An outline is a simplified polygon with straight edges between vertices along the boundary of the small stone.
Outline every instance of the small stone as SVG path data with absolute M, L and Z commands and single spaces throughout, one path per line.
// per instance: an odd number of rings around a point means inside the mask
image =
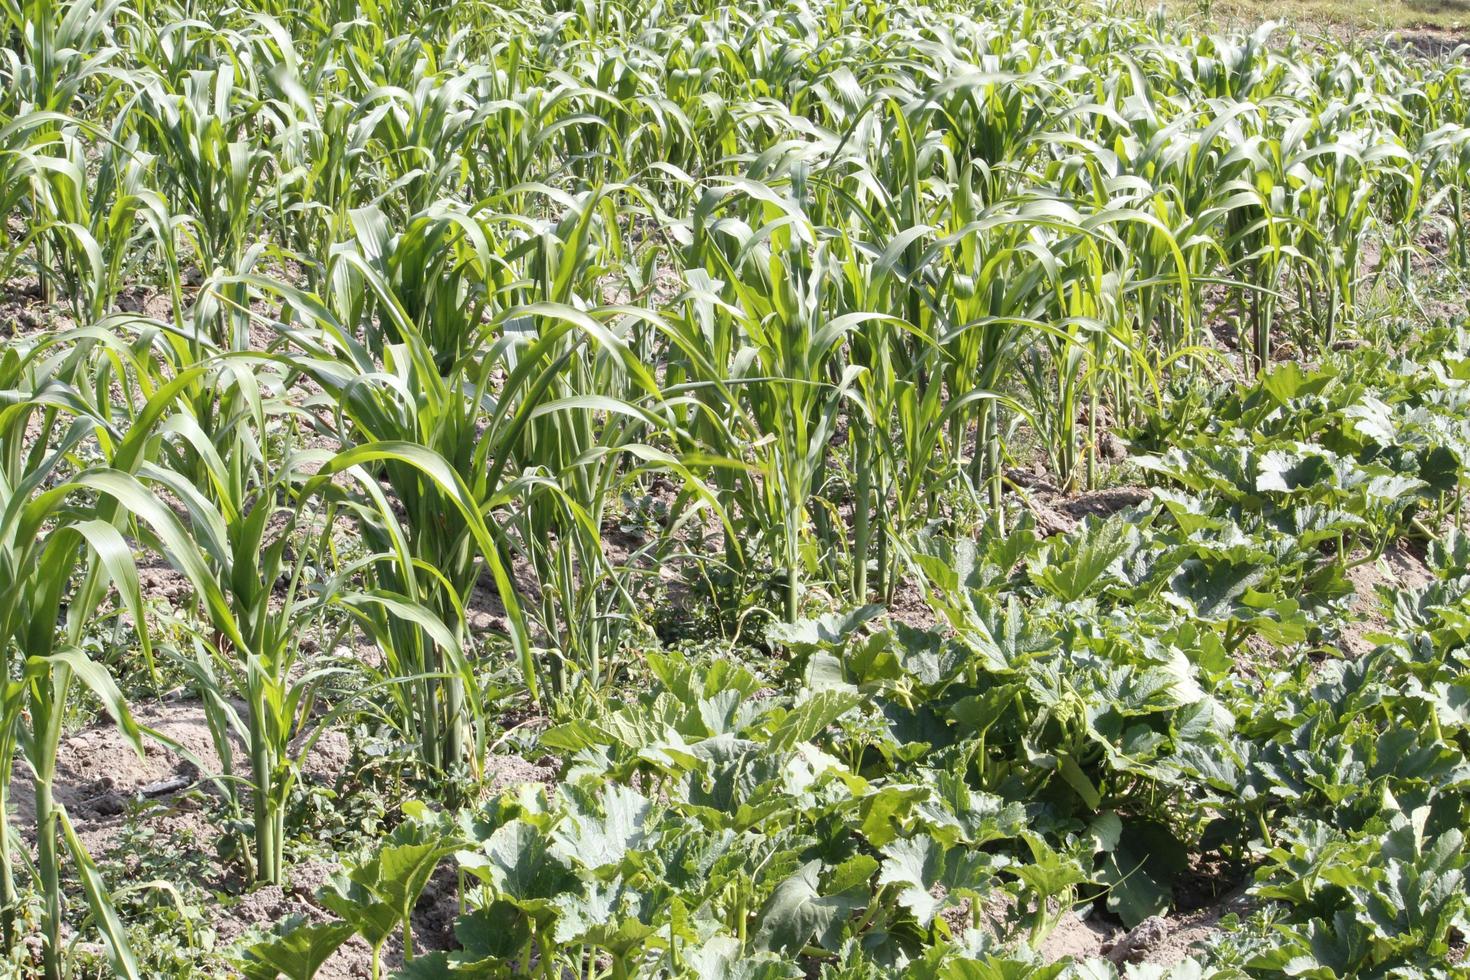
M 1108 959 L 1115 964 L 1139 962 L 1145 955 L 1168 937 L 1170 930 L 1168 924 L 1162 917 L 1155 915 L 1145 919 L 1120 939 L 1106 954 Z
M 125 812 L 127 808 L 126 800 L 116 791 L 110 790 L 88 802 L 88 808 L 96 815 L 100 817 L 116 816 Z

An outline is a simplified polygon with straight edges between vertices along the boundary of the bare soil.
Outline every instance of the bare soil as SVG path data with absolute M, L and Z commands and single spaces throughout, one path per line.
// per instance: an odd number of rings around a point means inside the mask
M 1219 923 L 1227 914 L 1248 912 L 1252 902 L 1241 885 L 1214 903 L 1196 910 L 1152 917 L 1131 930 L 1126 930 L 1108 917 L 1095 914 L 1085 915 L 1067 914 L 1043 942 L 1039 951 L 1044 962 L 1057 962 L 1066 956 L 1081 961 L 1094 958 L 1109 959 L 1116 963 L 1140 963 L 1168 967 L 1200 953 L 1201 948 L 1222 932 Z
M 1354 589 L 1352 610 L 1356 619 L 1343 629 L 1341 643 L 1345 653 L 1355 657 L 1371 652 L 1376 645 L 1372 637 L 1387 630 L 1389 626 L 1379 589 L 1420 588 L 1434 579 L 1421 558 L 1404 542 L 1394 542 L 1377 561 L 1358 564 L 1348 569 L 1347 576 Z
M 1100 519 L 1144 502 L 1152 495 L 1147 488 L 1140 486 L 1122 486 L 1064 494 L 1049 484 L 1037 481 L 1026 505 L 1036 519 L 1038 531 L 1044 536 L 1072 532 L 1088 517 Z
M 124 876 L 147 876 L 131 841 L 140 828 L 156 843 L 170 847 L 176 860 L 193 870 L 196 882 L 223 899 L 209 906 L 220 947 L 224 949 L 298 918 L 315 922 L 333 918 L 315 899 L 319 889 L 344 868 L 338 863 L 314 859 L 287 869 L 285 885 L 256 888 L 228 901 L 241 887 L 235 871 L 206 849 L 219 837 L 209 776 L 219 773 L 220 763 L 201 703 L 191 699 L 135 706 L 134 719 L 147 731 L 141 756 L 114 724 L 104 721 L 65 738 L 59 752 L 55 793 L 89 852 L 106 867 L 123 869 Z M 453 948 L 453 923 L 458 915 L 457 877 L 448 864 L 436 874 L 414 912 L 413 925 L 415 952 Z M 526 783 L 552 784 L 557 770 L 508 755 L 495 755 L 486 764 L 492 794 Z M 345 770 L 352 750 L 345 735 L 330 730 L 317 741 L 303 763 L 306 778 L 332 782 Z M 326 980 L 370 977 L 371 950 L 355 937 L 332 957 L 317 976 Z M 26 841 L 34 841 L 34 786 L 27 766 L 19 764 L 12 782 L 11 819 Z M 397 968 L 402 962 L 402 937 L 395 936 L 384 950 L 384 967 Z M 237 766 L 245 765 L 238 743 L 233 746 Z

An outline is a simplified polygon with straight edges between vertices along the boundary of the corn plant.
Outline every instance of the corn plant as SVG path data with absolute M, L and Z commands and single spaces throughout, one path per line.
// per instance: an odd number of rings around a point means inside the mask
M 696 383 L 711 386 L 724 401 L 717 413 L 732 413 L 740 425 L 748 427 L 753 462 L 762 479 L 744 481 L 743 499 L 726 504 L 759 527 L 779 570 L 781 611 L 789 622 L 798 616 L 804 569 L 816 566 L 805 550 L 806 531 L 827 460 L 826 445 L 862 368 L 842 365 L 841 351 L 849 333 L 875 313 L 856 313 L 831 317 L 834 264 L 829 252 L 819 244 L 795 197 L 761 185 L 745 182 L 708 192 L 697 213 L 690 261 L 722 284 L 722 302 L 706 307 L 715 319 L 709 330 L 738 338 L 725 363 L 706 362 L 699 366 L 715 372 L 714 376 L 693 376 Z M 737 215 L 743 205 L 758 222 L 754 227 Z M 728 217 L 720 213 L 727 205 L 738 213 Z M 696 322 L 684 329 L 702 329 Z
M 382 367 L 324 305 L 306 294 L 281 290 L 284 299 L 311 322 L 297 340 L 311 353 L 294 362 L 331 394 L 341 434 L 375 457 L 409 520 L 381 522 L 387 501 L 375 516 L 364 510 L 362 528 L 373 551 L 391 552 L 401 560 L 375 569 L 389 591 L 430 607 L 457 638 L 463 630 L 465 603 L 486 566 L 508 615 L 524 679 L 534 697 L 537 672 L 522 620 L 521 604 L 507 572 L 508 543 L 491 532 L 484 515 L 513 502 L 516 493 L 500 475 L 511 461 L 503 444 L 504 428 L 480 426 L 495 403 L 489 389 L 495 359 L 469 356 L 453 366 L 445 378 L 410 317 L 378 273 L 344 251 L 339 256 L 387 314 L 405 343 L 384 345 Z M 438 768 L 455 768 L 463 762 L 466 719 L 463 676 L 451 664 L 430 662 L 447 651 L 416 622 L 398 619 L 378 638 L 391 644 L 411 676 L 422 679 L 424 693 L 416 711 L 401 721 L 421 746 L 425 761 Z M 524 385 L 537 392 L 536 376 L 530 368 L 519 372 L 511 392 Z M 433 461 L 433 472 L 425 471 L 425 458 Z
M 188 530 L 172 512 L 152 502 L 139 510 L 163 551 L 187 578 L 199 599 L 205 629 L 188 629 L 194 649 L 182 659 L 204 702 L 222 772 L 221 788 L 235 812 L 250 812 L 253 836 L 249 865 L 256 880 L 273 883 L 280 881 L 286 805 L 296 777 L 296 753 L 309 746 L 312 709 L 322 673 L 294 671 L 302 642 L 343 590 L 339 579 L 319 572 L 320 545 L 312 541 L 312 524 L 299 493 L 311 454 L 292 453 L 277 463 L 269 458 L 270 441 L 289 429 L 255 380 L 249 361 L 231 361 L 214 367 L 207 382 L 218 392 L 231 392 L 229 415 L 218 421 L 213 442 L 190 414 L 178 413 L 161 424 L 166 438 L 185 444 L 191 467 L 147 469 L 145 481 L 180 500 L 189 517 Z M 232 747 L 237 736 L 247 749 L 248 765 L 237 768 Z M 243 700 L 245 718 L 240 718 L 232 698 Z M 243 805 L 242 776 L 249 791 L 249 806 Z M 299 535 L 309 539 L 299 546 L 292 539 Z
M 148 428 L 146 422 L 122 436 L 91 412 L 76 388 L 46 371 L 46 344 L 23 355 L 11 349 L 0 360 L 0 388 L 5 394 L 0 420 L 0 560 L 12 585 L 0 599 L 0 640 L 6 667 L 0 737 L 0 933 L 9 945 L 16 941 L 13 831 L 9 824 L 10 783 L 17 754 L 26 762 L 34 781 L 35 873 L 43 899 L 42 938 L 43 975 L 49 980 L 63 977 L 61 847 L 70 853 L 84 888 L 84 899 L 100 930 L 111 965 L 120 977 L 140 974 L 100 876 L 53 795 L 58 750 L 72 693 L 79 684 L 96 696 L 131 744 L 142 753 L 140 734 L 110 673 L 83 652 L 84 633 L 103 617 L 128 615 L 143 656 L 151 661 L 150 640 L 131 547 L 124 536 L 136 484 L 125 471 L 142 464 Z
M 146 186 L 149 160 L 129 147 L 107 144 L 93 178 L 89 173 L 85 142 L 73 135 L 55 134 L 46 142 L 15 153 L 7 163 L 12 177 L 26 181 L 32 206 L 41 210 L 29 225 L 33 234 L 16 242 L 3 264 L 10 265 L 27 246 L 34 247 L 40 280 L 60 284 L 70 302 L 72 314 L 79 323 L 97 322 L 113 310 L 114 300 L 126 281 L 132 280 L 149 256 L 149 245 L 155 247 L 178 308 L 178 272 L 174 246 L 174 223 L 160 194 Z
M 239 84 L 233 68 L 187 75 L 176 92 L 154 78 L 134 98 L 142 147 L 157 155 L 160 173 L 167 175 L 165 191 L 187 254 L 204 277 L 234 276 L 250 272 L 259 253 L 252 239 L 264 222 L 260 203 L 265 199 L 269 154 L 246 136 L 253 121 L 248 110 L 249 89 Z M 199 334 L 225 349 L 245 349 L 248 320 L 239 312 L 249 301 L 232 282 L 221 280 L 203 293 L 192 314 Z

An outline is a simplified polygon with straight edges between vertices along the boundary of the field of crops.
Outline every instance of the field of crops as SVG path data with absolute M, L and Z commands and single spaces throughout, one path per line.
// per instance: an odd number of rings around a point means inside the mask
M 1470 469 L 1470 61 L 1462 51 L 1261 31 L 1214 35 L 1182 18 L 1028 0 L 506 0 L 502 3 L 0 0 L 0 959 L 0 976 L 23 978 L 905 978 L 943 980 L 1470 977 L 1470 534 L 1461 531 Z

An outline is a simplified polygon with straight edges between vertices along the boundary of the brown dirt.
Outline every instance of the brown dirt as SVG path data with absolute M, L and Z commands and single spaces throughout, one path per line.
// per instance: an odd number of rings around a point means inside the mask
M 1169 928 L 1168 934 L 1146 954 L 1144 961 L 1163 966 L 1172 966 L 1197 953 L 1199 948 L 1206 945 L 1223 931 L 1218 924 L 1228 914 L 1247 914 L 1252 906 L 1252 901 L 1246 894 L 1246 886 L 1240 886 L 1223 897 L 1218 904 L 1167 920 Z
M 1352 611 L 1355 618 L 1341 632 L 1341 645 L 1346 653 L 1355 657 L 1371 652 L 1375 645 L 1370 636 L 1386 631 L 1389 624 L 1384 615 L 1383 601 L 1378 592 L 1379 587 L 1396 588 L 1418 588 L 1432 581 L 1433 577 L 1421 558 L 1402 542 L 1394 542 L 1379 560 L 1356 565 L 1348 570 L 1347 576 L 1354 589 Z
M 8 283 L 0 283 L 0 339 L 11 340 L 23 340 L 70 327 L 71 321 L 40 299 L 40 283 L 34 276 Z
M 193 784 L 199 780 L 202 772 L 187 756 L 191 755 L 206 767 L 218 770 L 219 763 L 201 705 L 194 701 L 181 701 L 151 706 L 135 706 L 132 711 L 138 724 L 180 744 L 188 755 L 146 738 L 142 757 L 111 722 L 102 722 L 64 739 L 59 749 L 55 798 L 64 806 L 90 848 L 100 844 L 105 852 L 113 840 L 109 831 L 119 829 L 130 806 L 152 786 L 184 779 Z M 33 783 L 28 768 L 18 763 L 12 786 L 12 818 L 27 836 L 33 831 L 31 815 L 34 800 Z
M 120 312 L 138 314 L 165 322 L 172 320 L 175 311 L 171 297 L 166 293 L 136 286 L 129 286 L 120 290 L 116 298 L 116 307 Z
M 59 753 L 56 795 L 71 817 L 85 846 L 98 859 L 123 869 L 123 873 L 151 874 L 130 851 L 129 833 L 142 825 L 157 842 L 169 842 L 179 860 L 187 862 L 197 882 L 223 896 L 239 886 L 230 869 L 205 848 L 220 835 L 208 807 L 186 787 L 209 785 L 202 776 L 220 768 L 202 706 L 195 700 L 182 700 L 133 708 L 138 723 L 183 746 L 183 753 L 149 738 L 140 757 L 112 723 L 99 723 L 65 739 Z M 285 885 L 263 887 L 211 906 L 220 949 L 256 937 L 296 917 L 312 922 L 333 919 L 316 898 L 318 891 L 343 867 L 332 861 L 309 861 L 288 869 Z M 458 914 L 457 877 L 447 862 L 430 883 L 416 909 L 413 921 L 416 953 L 453 947 L 453 925 Z M 530 783 L 553 785 L 558 774 L 553 766 L 532 763 L 513 755 L 493 755 L 486 763 L 491 793 Z M 346 768 L 352 749 L 344 734 L 331 730 L 316 742 L 304 765 L 308 778 L 333 779 Z M 323 980 L 353 980 L 370 976 L 371 950 L 355 937 L 335 953 L 317 976 Z M 25 838 L 34 835 L 30 815 L 35 800 L 29 770 L 19 765 L 12 786 L 12 817 Z M 402 964 L 402 939 L 395 935 L 384 950 L 384 968 L 395 969 Z
M 198 804 L 176 799 L 190 787 L 209 787 L 209 776 L 220 773 L 221 767 L 202 704 L 192 699 L 132 706 L 133 717 L 141 729 L 158 733 L 159 739 L 145 734 L 141 757 L 115 725 L 105 720 L 64 739 L 59 747 L 54 794 L 76 826 L 80 837 L 95 856 L 112 855 L 130 818 L 149 820 L 154 816 L 167 822 L 198 809 Z M 330 782 L 346 768 L 351 748 L 344 733 L 329 730 L 318 739 L 303 766 L 306 777 Z M 11 787 L 11 818 L 25 837 L 33 835 L 34 787 L 28 766 L 18 762 Z M 232 739 L 236 770 L 248 765 L 240 741 Z M 176 742 L 182 751 L 166 743 Z
M 1093 916 L 1084 919 L 1070 913 L 1063 916 L 1060 922 L 1041 944 L 1039 952 L 1042 962 L 1055 963 L 1067 957 L 1079 962 L 1102 956 L 1104 949 L 1121 935 L 1122 930 Z
M 1092 958 L 1107 958 L 1117 962 L 1133 962 L 1168 967 L 1199 953 L 1200 948 L 1222 932 L 1219 923 L 1226 915 L 1248 913 L 1252 905 L 1244 884 L 1233 889 L 1206 907 L 1147 920 L 1134 930 L 1125 930 L 1107 917 L 1092 915 L 1084 918 L 1068 913 L 1041 945 L 1039 952 L 1044 962 L 1055 963 L 1066 956 L 1080 962 Z
M 1151 492 L 1142 486 L 1121 486 L 1064 494 L 1048 484 L 1038 483 L 1034 486 L 1037 491 L 1023 501 L 1036 519 L 1038 531 L 1044 536 L 1075 531 L 1086 517 L 1103 518 L 1148 500 Z
M 533 763 L 514 755 L 492 755 L 486 761 L 485 769 L 486 783 L 485 798 L 491 798 L 524 784 L 543 784 L 549 789 L 555 785 L 559 774 L 555 766 Z
M 1148 488 L 1141 486 L 1118 486 L 1091 491 L 1085 491 L 1074 494 L 1059 503 L 1057 508 L 1068 516 L 1079 522 L 1086 517 L 1106 517 L 1147 500 L 1151 495 Z
M 1426 25 L 1392 32 L 1386 40 L 1390 46 L 1402 48 L 1414 54 L 1432 58 L 1442 58 L 1456 53 L 1460 47 L 1470 43 L 1470 36 L 1460 30 L 1452 30 Z
M 887 604 L 885 616 L 889 619 L 917 629 L 930 629 L 938 624 L 938 620 L 922 589 L 917 582 L 906 579 L 899 582 L 894 591 L 892 601 Z

